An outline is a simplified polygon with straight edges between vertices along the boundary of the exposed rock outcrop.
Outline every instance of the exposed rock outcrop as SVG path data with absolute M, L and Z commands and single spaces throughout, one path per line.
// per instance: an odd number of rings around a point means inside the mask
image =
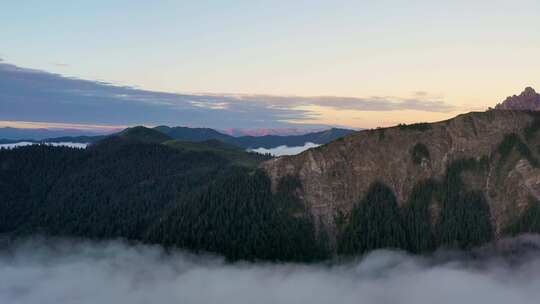
M 532 87 L 528 87 L 519 95 L 515 95 L 507 97 L 502 103 L 496 105 L 495 109 L 504 110 L 525 110 L 536 111 L 540 110 L 540 95 Z
M 381 181 L 393 190 L 400 205 L 405 205 L 414 185 L 429 179 L 439 180 L 445 177 L 447 168 L 452 162 L 463 159 L 484 159 L 487 164 L 485 171 L 478 173 L 463 172 L 462 177 L 469 190 L 481 190 L 488 201 L 493 225 L 497 235 L 501 234 L 505 227 L 525 209 L 531 198 L 540 199 L 540 170 L 536 161 L 540 139 L 534 126 L 540 126 L 537 114 L 527 111 L 491 110 L 486 112 L 473 112 L 461 115 L 449 120 L 430 124 L 403 125 L 388 128 L 360 131 L 320 147 L 308 150 L 299 155 L 282 157 L 265 162 L 263 166 L 274 182 L 287 175 L 297 176 L 302 184 L 301 198 L 315 218 L 320 219 L 320 229 L 326 230 L 332 239 L 336 236 L 335 216 L 339 212 L 347 215 L 366 193 L 371 184 Z M 511 145 L 508 153 L 501 150 L 503 141 L 508 138 Z M 530 90 L 519 96 L 534 97 Z M 438 207 L 435 201 L 432 209 L 436 211 Z

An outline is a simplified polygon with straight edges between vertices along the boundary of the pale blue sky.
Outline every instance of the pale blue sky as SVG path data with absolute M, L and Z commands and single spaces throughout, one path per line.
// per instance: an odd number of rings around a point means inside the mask
M 420 90 L 436 100 L 443 100 L 463 111 L 485 107 L 528 86 L 538 86 L 540 82 L 540 1 L 308 1 L 83 1 L 5 1 L 0 4 L 0 56 L 5 62 L 24 67 L 41 69 L 65 75 L 137 86 L 145 89 L 173 92 L 201 92 L 315 96 L 385 97 L 408 98 Z M 334 123 L 342 115 L 346 124 L 360 127 L 387 124 L 397 122 L 396 113 L 378 114 L 311 107 L 311 111 L 319 112 L 319 122 Z M 445 115 L 427 113 L 411 113 L 421 120 L 437 120 Z

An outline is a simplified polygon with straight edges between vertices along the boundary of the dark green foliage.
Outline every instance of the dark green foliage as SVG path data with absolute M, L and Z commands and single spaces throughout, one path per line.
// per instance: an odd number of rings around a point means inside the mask
M 413 188 L 408 200 L 403 207 L 399 208 L 393 193 L 388 187 L 380 183 L 376 183 L 371 187 L 366 196 L 352 211 L 347 220 L 341 213 L 336 214 L 335 220 L 338 232 L 338 253 L 347 255 L 360 253 L 379 248 L 397 248 L 416 253 L 430 252 L 441 246 L 464 248 L 469 248 L 492 240 L 493 234 L 490 218 L 489 206 L 481 192 L 467 190 L 461 175 L 465 171 L 471 171 L 477 173 L 485 172 L 489 161 L 486 156 L 478 160 L 474 159 L 464 159 L 455 161 L 449 166 L 446 176 L 442 181 L 428 180 L 420 183 Z
M 380 141 L 384 140 L 385 136 L 385 131 L 386 129 L 381 128 L 379 129 L 378 127 L 377 132 L 379 141 Z
M 277 257 L 286 257 L 287 260 L 304 261 L 320 260 L 329 257 L 328 244 L 328 238 L 324 232 L 319 234 L 317 239 L 315 233 L 315 229 L 313 219 L 306 209 L 304 204 L 300 202 L 297 196 L 302 187 L 299 179 L 291 176 L 286 176 L 280 180 L 277 186 L 276 192 L 270 204 L 274 211 L 274 221 L 270 226 L 277 227 L 275 234 L 276 247 L 280 250 L 274 255 Z M 261 174 L 264 178 L 269 179 L 265 174 Z
M 491 226 L 490 213 L 489 207 L 483 193 L 478 191 L 467 191 L 461 175 L 466 170 L 470 171 L 483 172 L 487 169 L 488 161 L 486 157 L 478 160 L 472 158 L 459 160 L 454 162 L 449 166 L 445 180 L 441 186 L 440 197 L 442 204 L 438 224 L 436 231 L 439 246 L 440 245 L 463 248 L 469 248 L 490 241 L 493 237 L 493 230 Z
M 225 143 L 218 140 L 211 140 L 199 142 L 190 142 L 175 140 L 170 140 L 163 143 L 164 145 L 184 151 L 199 152 L 210 152 L 215 153 L 225 158 L 235 164 L 240 166 L 255 167 L 261 162 L 272 158 L 271 154 L 263 154 L 252 152 L 248 152 L 231 144 Z
M 36 211 L 43 205 L 47 194 L 67 168 L 84 158 L 77 150 L 64 147 L 54 147 L 42 145 L 33 145 L 35 146 L 22 147 L 14 150 L 0 149 L 0 233 L 16 230 L 33 230 L 34 227 L 39 228 L 33 221 L 37 215 Z
M 85 150 L 45 146 L 34 146 L 0 152 L 0 182 L 10 184 L 0 189 L 0 196 L 10 198 L 0 200 L 0 210 L 8 218 L 0 223 L 0 232 L 26 233 L 41 229 L 45 232 L 56 235 L 73 235 L 99 238 L 106 237 L 116 237 L 137 238 L 141 231 L 159 214 L 175 202 L 177 198 L 182 197 L 202 187 L 215 176 L 227 169 L 228 165 L 226 160 L 212 153 L 182 153 L 161 145 L 139 143 L 113 137 Z M 23 210 L 25 214 L 13 214 L 11 205 Z
M 533 120 L 533 122 L 528 125 L 524 130 L 524 135 L 526 140 L 529 141 L 536 135 L 537 131 L 540 130 L 540 119 L 539 115 L 535 114 Z
M 170 138 L 181 141 L 198 142 L 213 140 L 218 140 L 224 142 L 229 142 L 235 138 L 231 136 L 219 132 L 213 129 L 207 128 L 200 128 L 178 127 L 158 126 L 153 129 L 168 135 Z
M 507 160 L 511 153 L 515 148 L 521 156 L 528 160 L 529 163 L 534 167 L 538 167 L 540 164 L 527 145 L 523 142 L 521 140 L 517 134 L 511 133 L 512 134 L 507 134 L 499 145 L 497 150 L 500 155 L 500 162 L 499 167 Z
M 518 219 L 508 227 L 506 232 L 511 235 L 516 235 L 522 233 L 540 233 L 540 203 L 536 200 L 531 198 L 528 207 Z
M 298 198 L 302 190 L 298 178 L 284 177 L 272 193 L 270 180 L 262 171 L 247 167 L 239 167 L 221 152 L 238 150 L 219 142 L 210 142 L 201 146 L 191 143 L 174 148 L 166 144 L 144 143 L 138 138 L 112 136 L 84 150 L 40 145 L 0 151 L 0 233 L 21 234 L 39 233 L 96 238 L 121 238 L 221 254 L 231 260 L 314 261 L 328 256 L 328 236 L 321 231 L 316 234 L 312 218 Z M 469 190 L 463 179 L 462 173 L 485 174 L 490 160 L 486 157 L 479 159 L 463 159 L 452 162 L 442 180 L 427 180 L 415 186 L 401 209 L 391 189 L 380 182 L 374 183 L 348 216 L 338 211 L 335 217 L 338 253 L 345 255 L 360 254 L 379 248 L 398 248 L 417 253 L 429 252 L 440 246 L 469 248 L 493 239 L 489 208 L 483 193 Z M 512 231 L 539 231 L 540 208 L 537 203 L 531 206 Z M 509 153 L 515 146 L 519 151 L 519 140 L 510 136 L 500 148 L 499 153 Z M 429 153 L 418 147 L 420 157 L 429 157 Z
M 227 177 L 212 183 L 208 189 L 192 199 L 181 203 L 153 228 L 149 232 L 149 238 L 154 242 L 199 251 L 217 252 L 232 260 L 243 259 L 252 260 L 257 259 L 299 261 L 309 261 L 325 256 L 315 238 L 313 224 L 294 195 L 297 180 L 290 178 L 281 181 L 276 194 L 272 194 L 268 177 L 261 171 L 257 171 L 253 174 L 248 174 L 243 170 L 238 169 L 229 173 Z
M 119 133 L 113 136 L 118 136 L 132 140 L 135 140 L 140 142 L 149 143 L 161 143 L 171 139 L 172 138 L 155 129 L 148 128 L 141 126 L 134 127 L 128 128 Z
M 398 204 L 392 190 L 379 181 L 371 186 L 365 198 L 352 210 L 349 222 L 338 237 L 338 246 L 337 250 L 339 254 L 348 255 L 361 254 L 379 248 L 406 248 L 406 234 L 403 225 Z
M 412 159 L 413 163 L 417 164 L 417 165 L 421 164 L 423 159 L 429 160 L 430 158 L 430 154 L 428 149 L 427 146 L 421 143 L 417 143 L 413 148 L 411 152 Z
M 514 133 L 512 133 L 505 136 L 502 141 L 499 145 L 497 150 L 501 157 L 501 159 L 506 159 L 509 155 L 512 150 L 516 145 L 516 144 L 520 142 L 519 137 Z
M 491 224 L 489 207 L 482 192 L 476 191 L 471 191 L 449 200 L 443 204 L 440 215 L 439 224 L 437 228 L 438 238 L 440 245 L 455 247 L 465 249 L 480 245 L 492 240 L 493 236 L 493 230 Z
M 148 143 L 117 136 L 101 141 L 85 150 L 47 146 L 31 146 L 10 150 L 0 150 L 0 233 L 23 235 L 38 233 L 50 235 L 85 237 L 97 239 L 120 238 L 180 247 L 197 251 L 209 251 L 224 255 L 230 260 L 245 259 L 262 259 L 292 261 L 309 261 L 325 257 L 325 250 L 316 239 L 312 220 L 295 196 L 300 184 L 296 178 L 285 178 L 279 183 L 276 194 L 271 193 L 270 179 L 260 170 L 253 172 L 246 168 L 235 167 L 230 161 L 211 151 L 196 151 L 172 148 L 165 145 Z
M 413 124 L 399 124 L 398 126 L 400 130 L 408 130 L 425 131 L 430 130 L 432 127 L 430 123 L 415 123 Z
M 338 209 L 335 214 L 334 216 L 334 220 L 336 227 L 338 230 L 338 232 L 342 232 L 344 229 L 347 223 L 346 221 L 346 217 L 342 210 Z
M 488 156 L 484 156 L 479 158 L 465 158 L 456 160 L 451 163 L 450 164 L 447 170 L 447 176 L 451 177 L 455 179 L 459 178 L 460 174 L 466 171 L 470 171 L 478 173 L 482 173 L 489 168 L 489 162 L 490 160 Z
M 466 191 L 466 186 L 463 181 L 462 176 L 462 172 L 469 171 L 477 173 L 484 173 L 488 169 L 489 161 L 488 157 L 483 157 L 478 160 L 473 158 L 461 159 L 454 161 L 448 166 L 446 175 L 440 189 L 440 197 L 442 201 L 450 201 L 465 193 Z
M 432 180 L 429 180 L 416 185 L 413 189 L 406 204 L 403 208 L 403 220 L 406 231 L 408 243 L 407 250 L 414 253 L 421 253 L 433 251 L 437 246 L 434 232 L 433 221 L 434 217 L 431 209 L 434 197 L 439 190 L 440 186 L 438 183 Z

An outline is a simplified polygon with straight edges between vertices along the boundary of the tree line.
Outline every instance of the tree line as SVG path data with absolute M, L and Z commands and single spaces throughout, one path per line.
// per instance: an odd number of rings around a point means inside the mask
M 220 254 L 231 260 L 255 260 L 310 261 L 324 257 L 325 253 L 315 237 L 313 221 L 294 194 L 299 184 L 294 178 L 285 178 L 279 184 L 275 193 L 271 191 L 271 181 L 261 170 L 237 166 L 217 153 L 184 151 L 153 143 L 145 143 L 116 138 L 110 138 L 85 150 L 41 145 L 23 147 L 11 150 L 0 150 L 0 232 L 18 236 L 39 233 L 49 235 L 82 237 L 96 239 L 119 238 Z

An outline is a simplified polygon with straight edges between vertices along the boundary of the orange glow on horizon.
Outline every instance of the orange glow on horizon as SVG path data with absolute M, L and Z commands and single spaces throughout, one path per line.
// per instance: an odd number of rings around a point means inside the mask
M 467 110 L 458 110 L 450 112 L 431 112 L 415 110 L 378 111 L 376 111 L 341 110 L 329 107 L 315 106 L 303 106 L 297 108 L 313 113 L 312 118 L 301 120 L 288 121 L 288 122 L 300 124 L 318 124 L 333 125 L 356 128 L 370 128 L 394 126 L 401 123 L 408 124 L 422 122 L 435 122 L 449 119 L 463 113 L 470 112 Z

